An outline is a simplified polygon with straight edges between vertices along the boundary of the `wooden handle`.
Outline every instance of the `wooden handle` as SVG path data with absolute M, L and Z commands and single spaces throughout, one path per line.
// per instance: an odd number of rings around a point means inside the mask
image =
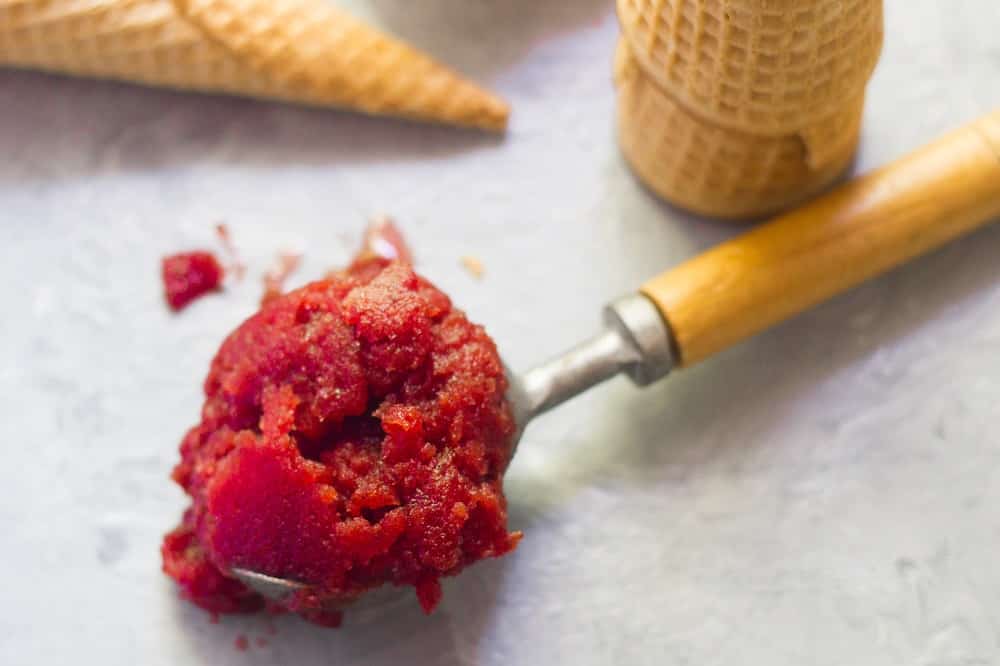
M 717 247 L 647 282 L 641 291 L 655 302 L 670 325 L 679 354 L 680 366 L 690 366 L 812 306 L 1000 217 L 1000 109 L 896 162 L 846 184 L 802 208 L 778 218 Z

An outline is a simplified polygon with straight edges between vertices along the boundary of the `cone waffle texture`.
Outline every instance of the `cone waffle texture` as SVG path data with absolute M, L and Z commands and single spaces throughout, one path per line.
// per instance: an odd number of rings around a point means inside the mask
M 720 126 L 762 134 L 785 135 L 790 129 L 807 127 L 841 110 L 847 100 L 854 101 L 863 90 L 878 61 L 882 43 L 882 0 L 617 0 L 622 32 L 642 70 L 679 102 Z
M 718 218 L 758 218 L 798 204 L 830 185 L 849 165 L 857 144 L 863 107 L 863 96 L 857 97 L 842 109 L 812 128 L 814 142 L 825 147 L 822 162 L 812 160 L 806 143 L 800 135 L 772 136 L 749 133 L 706 122 L 677 102 L 650 78 L 645 76 L 625 45 L 620 43 L 616 64 L 616 79 L 619 90 L 619 138 L 624 155 L 634 170 L 650 189 L 666 199 L 688 210 Z
M 619 133 L 625 157 L 650 188 L 676 204 L 704 214 L 726 218 L 757 217 L 786 208 L 812 196 L 832 182 L 848 166 L 858 141 L 866 84 L 877 63 L 882 43 L 882 0 L 616 0 L 623 33 L 616 64 L 619 93 Z
M 418 51 L 337 10 L 326 0 L 0 0 L 0 65 L 121 80 L 144 84 L 208 92 L 219 92 L 355 110 L 370 113 L 497 130 L 505 128 L 509 109 L 503 101 L 462 78 Z

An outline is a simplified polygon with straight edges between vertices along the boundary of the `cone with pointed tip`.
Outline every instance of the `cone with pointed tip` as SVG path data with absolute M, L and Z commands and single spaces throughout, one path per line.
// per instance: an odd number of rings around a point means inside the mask
M 195 91 L 224 93 L 360 111 L 365 113 L 503 131 L 510 110 L 501 99 L 464 79 L 426 55 L 343 13 L 324 0 L 0 0 L 0 65 L 103 78 Z

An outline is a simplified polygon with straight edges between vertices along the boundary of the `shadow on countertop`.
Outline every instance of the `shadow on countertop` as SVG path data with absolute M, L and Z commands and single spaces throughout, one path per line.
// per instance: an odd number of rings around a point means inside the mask
M 223 96 L 177 92 L 122 83 L 0 69 L 0 108 L 4 109 L 6 121 L 0 126 L 0 145 L 5 146 L 5 158 L 0 165 L 0 184 L 25 184 L 132 171 L 144 171 L 222 162 L 246 167 L 325 166 L 436 159 L 499 146 L 505 137 L 475 131 L 385 118 L 373 118 L 354 113 Z M 534 44 L 549 35 L 607 17 L 612 10 L 610 0 L 586 0 L 570 3 L 512 0 L 508 2 L 469 2 L 465 0 L 426 0 L 416 12 L 413 3 L 400 0 L 373 0 L 372 9 L 388 29 L 424 48 L 456 70 L 489 86 L 489 76 L 526 56 Z
M 477 662 L 477 651 L 482 637 L 491 627 L 497 599 L 513 559 L 513 555 L 476 564 L 456 577 L 444 580 L 444 597 L 440 606 L 429 616 L 424 614 L 411 590 L 404 590 L 404 596 L 382 609 L 370 608 L 346 612 L 343 626 L 336 629 L 319 627 L 290 614 L 275 616 L 265 613 L 249 615 L 224 615 L 214 624 L 206 612 L 178 598 L 171 582 L 169 593 L 175 597 L 166 601 L 171 604 L 177 629 L 191 644 L 190 652 L 199 656 L 198 663 L 214 666 L 251 663 L 264 664 L 294 664 L 298 666 L 330 666 L 336 664 L 435 664 L 460 666 Z M 234 644 L 238 637 L 246 637 L 246 645 L 240 649 Z
M 567 31 L 600 24 L 614 13 L 614 0 L 419 0 L 370 0 L 372 11 L 386 29 L 471 77 L 486 83 L 499 72 L 525 58 L 532 48 L 546 39 Z M 607 68 L 606 57 L 599 65 Z
M 884 355 L 930 324 L 947 320 L 950 310 L 976 298 L 984 303 L 1000 286 L 1000 225 L 994 224 L 795 318 L 693 368 L 678 371 L 666 380 L 641 391 L 625 384 L 595 388 L 603 394 L 593 402 L 591 429 L 581 427 L 557 454 L 545 451 L 534 465 L 517 466 L 506 484 L 512 519 L 526 530 L 552 510 L 568 507 L 578 492 L 610 483 L 682 487 L 708 468 L 738 470 L 743 465 L 760 464 L 753 454 L 767 450 L 770 435 L 804 400 L 844 373 L 862 374 L 874 396 L 890 395 L 896 382 L 906 381 L 907 365 Z M 831 403 L 830 415 L 818 424 L 831 438 L 855 415 Z M 944 355 L 970 330 L 955 328 L 934 349 Z M 746 426 L 745 437 L 735 436 L 729 422 Z M 520 448 L 536 446 L 529 428 Z M 552 475 L 560 475 L 558 485 L 551 484 Z M 651 440 L 649 433 L 663 433 Z
M 169 168 L 214 163 L 230 163 L 245 167 L 263 167 L 353 164 L 440 158 L 499 145 L 505 138 L 473 130 L 423 124 L 326 109 L 317 109 L 232 97 L 178 92 L 107 81 L 74 78 L 32 72 L 0 71 L 0 104 L 8 121 L 0 124 L 0 145 L 5 146 L 5 158 L 0 164 L 0 185 Z

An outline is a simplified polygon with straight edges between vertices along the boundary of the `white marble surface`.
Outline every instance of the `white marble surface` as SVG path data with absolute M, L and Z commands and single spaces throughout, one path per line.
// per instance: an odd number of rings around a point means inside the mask
M 163 253 L 213 243 L 212 224 L 226 219 L 255 276 L 268 265 L 277 246 L 301 246 L 307 253 L 299 282 L 346 258 L 367 215 L 390 211 L 414 238 L 421 268 L 491 330 L 513 366 L 524 367 L 592 332 L 602 303 L 731 232 L 661 206 L 633 182 L 615 150 L 608 62 L 617 31 L 609 0 L 359 0 L 349 5 L 504 92 L 516 110 L 506 141 L 342 114 L 176 94 L 23 73 L 0 73 L 0 296 L 7 312 L 0 324 L 0 431 L 6 462 L 0 469 L 0 545 L 5 575 L 0 613 L 0 665 L 211 664 L 572 664 L 965 665 L 1000 663 L 1000 261 L 1000 228 L 990 228 L 644 392 L 617 381 L 552 414 L 530 430 L 508 477 L 512 527 L 527 534 L 515 555 L 476 567 L 447 585 L 445 602 L 429 619 L 408 605 L 378 619 L 354 615 L 342 631 L 326 631 L 283 617 L 271 636 L 264 618 L 226 618 L 218 625 L 182 601 L 159 570 L 159 538 L 178 518 L 186 500 L 167 479 L 181 434 L 198 414 L 200 381 L 220 337 L 251 310 L 260 290 L 255 278 L 172 317 L 162 304 L 157 269 Z M 1000 4 L 993 0 L 888 0 L 886 49 L 870 92 L 859 169 L 883 163 L 1000 103 Z M 486 265 L 486 279 L 476 282 L 458 266 L 463 254 L 477 255 Z M 246 653 L 233 648 L 240 633 L 252 641 Z

